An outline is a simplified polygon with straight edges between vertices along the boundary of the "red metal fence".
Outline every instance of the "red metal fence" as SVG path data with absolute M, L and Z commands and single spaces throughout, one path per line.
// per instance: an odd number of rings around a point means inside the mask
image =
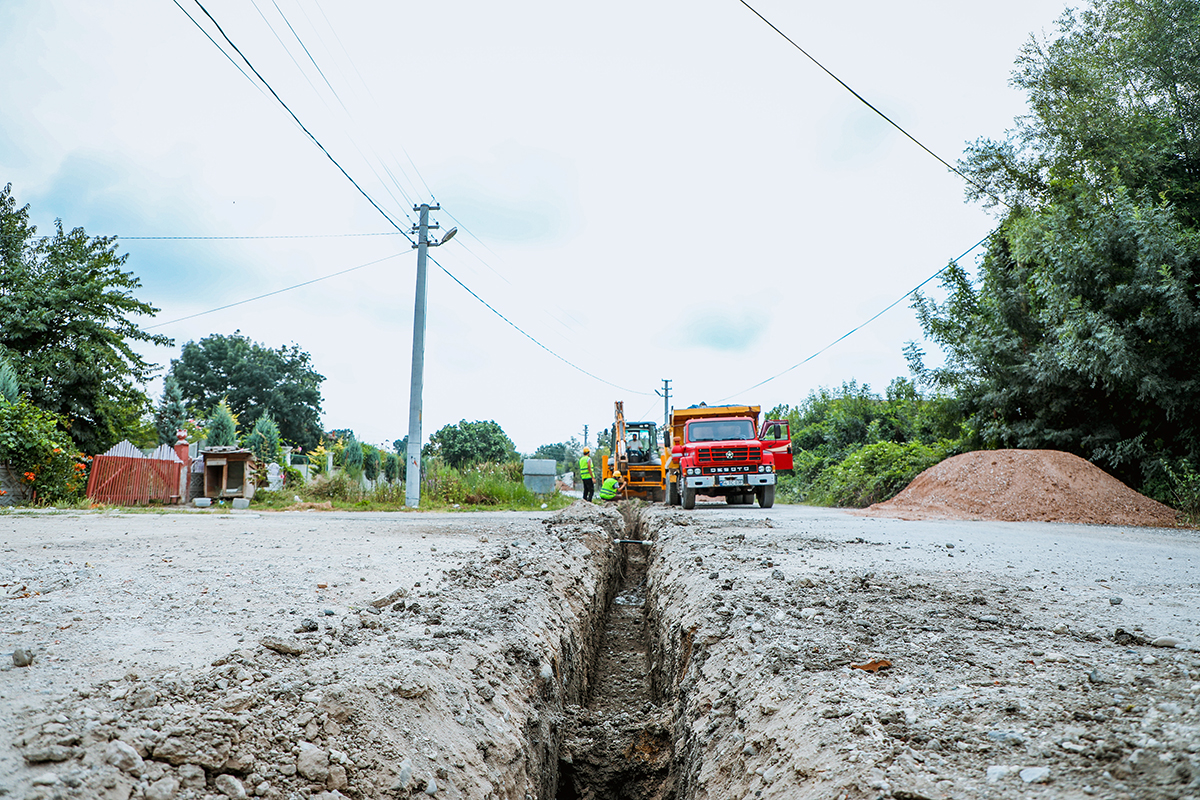
M 86 495 L 92 502 L 119 505 L 147 504 L 151 502 L 160 502 L 166 504 L 179 502 L 183 464 L 171 452 L 171 458 L 144 457 L 131 446 L 122 452 L 134 451 L 126 455 L 111 455 L 121 446 L 111 449 L 108 454 L 95 456 L 92 462 Z

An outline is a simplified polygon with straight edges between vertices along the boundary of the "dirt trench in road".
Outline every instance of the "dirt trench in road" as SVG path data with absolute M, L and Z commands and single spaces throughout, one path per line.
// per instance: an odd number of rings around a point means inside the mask
M 708 506 L 693 512 L 640 504 L 600 507 L 581 502 L 552 515 L 455 518 L 444 523 L 456 539 L 382 538 L 354 558 L 336 602 L 327 594 L 301 602 L 288 597 L 312 578 L 308 550 L 287 562 L 275 547 L 295 539 L 264 539 L 273 582 L 257 581 L 258 603 L 244 605 L 246 641 L 200 668 L 130 668 L 124 677 L 79 682 L 55 662 L 67 653 L 40 653 L 32 667 L 0 673 L 0 699 L 38 675 L 73 684 L 64 698 L 35 695 L 14 737 L 26 764 L 13 775 L 0 774 L 0 793 L 28 800 L 213 800 L 244 795 L 267 800 L 461 800 L 673 800 L 845 798 L 849 800 L 1092 797 L 1162 800 L 1200 796 L 1200 663 L 1194 653 L 1158 648 L 1054 619 L 1054 599 L 1000 575 L 887 569 L 882 542 L 775 524 L 769 511 Z M 51 561 L 19 586 L 45 590 L 58 569 L 75 583 L 5 604 L 28 628 L 53 622 L 36 616 L 65 602 L 78 611 L 84 592 L 99 604 L 128 603 L 150 585 L 175 598 L 128 609 L 148 626 L 170 614 L 211 625 L 171 610 L 189 584 L 201 599 L 219 592 L 210 572 L 164 564 L 152 539 L 150 571 L 133 559 L 110 580 Z M 377 562 L 413 558 L 412 542 L 436 551 L 442 574 L 388 572 Z M 167 521 L 130 519 L 117 546 L 134 551 L 141 524 L 161 528 Z M 872 553 L 871 569 L 851 569 L 837 553 Z M 893 661 L 893 667 L 872 673 L 851 667 L 878 655 Z M 88 637 L 122 630 L 85 613 Z M 339 542 L 308 526 L 313 550 Z M 240 521 L 236 537 L 268 537 Z

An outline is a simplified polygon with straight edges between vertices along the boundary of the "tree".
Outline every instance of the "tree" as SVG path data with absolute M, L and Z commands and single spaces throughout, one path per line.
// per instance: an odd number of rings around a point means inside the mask
M 34 405 L 67 420 L 70 435 L 79 448 L 89 453 L 101 452 L 128 435 L 139 438 L 137 430 L 151 403 L 141 387 L 154 367 L 132 348 L 138 342 L 164 346 L 173 344 L 167 336 L 149 334 L 132 321 L 130 317 L 155 315 L 158 309 L 133 297 L 141 281 L 122 269 L 129 255 L 117 255 L 115 237 L 89 237 L 81 227 L 66 231 L 58 219 L 53 236 L 39 237 L 29 221 L 28 205 L 18 209 L 9 184 L 0 191 L 0 344 L 17 374 L 19 383 Z
M 187 410 L 177 383 L 173 377 L 168 375 L 164 382 L 164 390 L 162 399 L 155 413 L 155 424 L 159 444 L 174 444 L 177 440 L 177 431 L 184 428 L 187 422 Z
M 553 459 L 561 471 L 570 471 L 577 466 L 582 450 L 582 446 L 577 438 L 573 437 L 566 442 L 540 445 L 532 454 L 532 458 L 539 459 Z
M 378 478 L 379 474 L 381 460 L 379 451 L 371 445 L 363 445 L 364 454 L 363 457 L 363 472 L 365 477 L 370 481 L 374 481 Z
M 252 425 L 261 415 L 268 414 L 277 421 L 282 438 L 307 450 L 317 446 L 321 435 L 319 420 L 321 405 L 320 383 L 325 379 L 312 368 L 310 355 L 294 344 L 272 350 L 236 332 L 229 336 L 214 334 L 195 342 L 190 341 L 183 346 L 180 358 L 171 361 L 171 373 L 176 379 L 186 401 L 195 409 L 209 408 L 224 397 L 243 424 Z
M 958 265 L 948 267 L 941 281 L 949 297 L 941 304 L 919 296 L 914 305 L 925 333 L 947 353 L 944 367 L 926 370 L 917 347 L 907 350 L 914 373 L 926 383 L 957 391 L 976 430 L 990 446 L 1061 449 L 1081 454 L 1137 487 L 1154 481 L 1165 463 L 1200 462 L 1200 230 L 1200 8 L 1195 0 L 1096 0 L 1085 12 L 1064 14 L 1053 43 L 1030 42 L 1022 52 L 1013 80 L 1029 92 L 1031 111 L 1005 143 L 977 142 L 960 166 L 1011 206 L 991 238 L 975 285 Z
M 237 418 L 226 402 L 222 399 L 213 410 L 209 421 L 207 447 L 237 447 Z
M 18 376 L 2 352 L 0 352 L 0 401 L 15 403 L 20 398 L 20 388 Z
M 423 455 L 439 457 L 449 466 L 458 468 L 468 464 L 487 461 L 498 462 L 512 459 L 516 454 L 514 444 L 495 421 L 469 421 L 463 420 L 457 424 L 445 426 L 430 437 L 430 442 L 423 450 Z
M 257 419 L 251 432 L 246 439 L 246 446 L 253 454 L 256 461 L 260 464 L 280 463 L 282 452 L 279 429 L 277 423 L 267 414 Z
M 397 479 L 402 477 L 400 472 L 403 461 L 394 453 L 387 453 L 384 462 L 383 468 L 386 479 L 389 483 L 395 482 Z
M 347 471 L 356 476 L 361 476 L 363 467 L 364 455 L 363 445 L 356 439 L 351 436 L 345 445 L 342 458 L 343 464 Z

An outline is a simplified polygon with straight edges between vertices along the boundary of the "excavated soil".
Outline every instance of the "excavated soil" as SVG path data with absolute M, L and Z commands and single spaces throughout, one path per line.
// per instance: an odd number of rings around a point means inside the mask
M 896 497 L 855 513 L 865 516 L 894 517 L 904 519 L 943 519 L 1058 522 L 1133 526 L 1170 527 L 1176 525 L 1177 515 L 1172 509 L 1136 492 L 1082 458 L 1057 450 L 993 450 L 971 452 L 952 457 L 922 472 Z

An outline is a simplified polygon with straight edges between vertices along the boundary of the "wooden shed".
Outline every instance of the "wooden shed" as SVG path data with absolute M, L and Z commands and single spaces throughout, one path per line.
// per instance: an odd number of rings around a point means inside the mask
M 248 450 L 236 447 L 213 447 L 200 450 L 204 460 L 204 496 L 215 499 L 243 497 L 251 500 L 254 495 L 254 483 L 252 479 L 253 463 L 253 454 Z

